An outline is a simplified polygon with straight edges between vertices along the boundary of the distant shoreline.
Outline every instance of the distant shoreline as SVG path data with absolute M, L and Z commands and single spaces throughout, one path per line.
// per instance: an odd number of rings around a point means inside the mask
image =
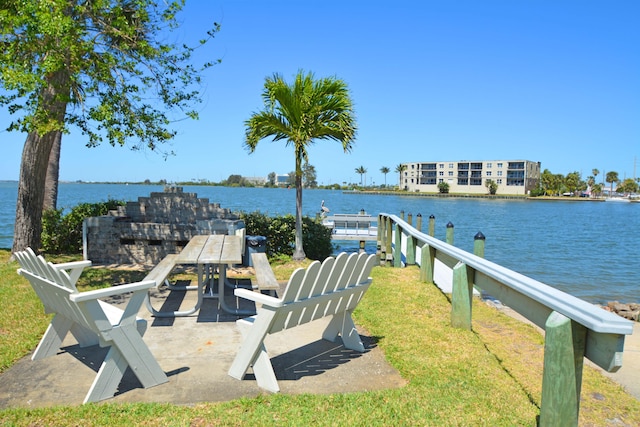
M 437 193 L 403 192 L 395 191 L 373 190 L 346 190 L 342 193 L 349 194 L 392 195 L 397 196 L 422 197 L 447 198 L 476 198 L 485 199 L 508 200 L 521 200 L 544 201 L 565 201 L 588 202 L 605 202 L 606 198 L 567 197 L 565 196 L 542 196 L 534 197 L 523 195 L 502 195 L 498 194 L 494 195 L 484 194 L 455 194 L 449 193 L 445 194 Z
M 541 196 L 533 197 L 525 195 L 494 194 L 496 195 L 485 194 L 443 193 L 408 192 L 402 191 L 376 190 L 359 190 L 341 190 L 343 194 L 404 196 L 411 197 L 454 198 L 488 199 L 503 200 L 551 201 L 590 202 L 605 202 L 607 198 L 576 197 L 574 196 Z M 130 182 L 126 181 L 122 182 L 84 181 L 60 181 L 60 183 L 69 184 L 84 184 L 123 185 L 174 186 L 218 187 L 235 187 L 209 182 L 205 183 L 189 182 L 176 183 L 154 182 Z M 0 183 L 18 183 L 18 180 L 0 180 Z M 629 200 L 633 203 L 640 203 L 640 199 Z M 306 192 L 315 188 L 305 188 Z M 247 188 L 262 188 L 257 186 Z M 332 189 L 323 187 L 318 189 Z M 263 187 L 266 188 L 279 188 L 277 187 Z

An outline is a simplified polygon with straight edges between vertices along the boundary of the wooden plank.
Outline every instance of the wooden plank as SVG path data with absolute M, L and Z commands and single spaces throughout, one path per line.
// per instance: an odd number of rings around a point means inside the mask
M 168 254 L 148 273 L 144 280 L 152 280 L 156 282 L 156 287 L 159 287 L 167 278 L 175 266 L 176 264 L 176 259 L 178 258 L 178 254 Z
M 225 235 L 210 235 L 207 239 L 198 258 L 198 263 L 203 264 L 221 264 L 221 259 L 222 251 L 224 243 Z
M 274 291 L 279 290 L 279 284 L 271 268 L 265 253 L 252 253 L 251 255 L 253 266 L 255 270 L 257 287 L 260 291 L 264 290 L 269 291 Z
M 181 264 L 192 264 L 196 263 L 209 236 L 205 235 L 198 235 L 193 237 L 192 237 L 188 244 L 182 250 L 176 260 L 176 263 Z
M 224 243 L 221 252 L 220 259 L 220 263 L 227 264 L 238 264 L 242 262 L 242 240 L 240 236 L 232 235 L 225 235 L 224 238 Z

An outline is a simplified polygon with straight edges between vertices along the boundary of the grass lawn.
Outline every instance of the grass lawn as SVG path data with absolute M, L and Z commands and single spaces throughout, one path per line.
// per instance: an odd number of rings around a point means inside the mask
M 374 282 L 354 315 L 359 326 L 375 339 L 388 360 L 408 382 L 403 388 L 372 392 L 319 395 L 306 394 L 295 396 L 268 394 L 255 398 L 189 406 L 165 404 L 112 404 L 108 402 L 72 407 L 37 409 L 12 408 L 0 411 L 0 425 L 34 426 L 65 425 L 99 426 L 106 425 L 183 426 L 252 425 L 356 425 L 503 426 L 535 426 L 540 404 L 543 339 L 535 328 L 517 321 L 478 301 L 473 301 L 474 331 L 455 330 L 449 326 L 450 301 L 436 287 L 419 283 L 419 269 L 412 267 L 403 269 L 375 268 L 372 274 Z M 15 273 L 18 264 L 8 262 L 9 252 L 0 250 L 0 302 L 3 312 L 0 318 L 0 373 L 33 349 L 47 326 L 49 318 L 42 313 L 42 306 L 26 281 Z M 593 369 L 585 367 L 581 406 L 580 426 L 640 426 L 640 401 L 627 394 L 616 384 Z M 139 280 L 144 273 L 91 269 L 79 282 L 86 287 L 107 286 L 113 283 Z M 289 276 L 293 264 L 285 262 L 274 266 L 275 273 L 281 280 Z

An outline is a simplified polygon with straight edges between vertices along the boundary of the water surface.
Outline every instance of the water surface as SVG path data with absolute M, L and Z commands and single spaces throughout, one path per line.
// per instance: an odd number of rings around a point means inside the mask
M 374 216 L 381 212 L 398 214 L 402 211 L 415 217 L 420 213 L 423 218 L 423 231 L 427 230 L 428 217 L 433 214 L 436 219 L 436 237 L 444 241 L 446 233 L 446 224 L 450 222 L 454 225 L 454 245 L 468 251 L 473 251 L 473 237 L 480 230 L 486 237 L 485 258 L 591 302 L 600 303 L 613 300 L 640 302 L 640 203 L 615 203 L 599 202 L 500 200 L 425 197 L 347 193 L 336 190 L 305 190 L 303 194 L 303 213 L 313 217 L 319 212 L 322 199 L 332 213 L 356 213 L 362 210 Z M 295 189 L 282 189 L 185 186 L 183 191 L 191 192 L 234 211 L 258 211 L 271 215 L 280 215 L 295 212 Z M 134 201 L 156 191 L 163 191 L 162 186 L 139 185 L 91 184 L 62 183 L 60 187 L 58 207 L 68 209 L 82 202 L 97 202 L 112 199 Z M 17 182 L 0 182 L 0 247 L 11 248 L 17 191 Z M 357 243 L 342 242 L 337 250 L 357 250 Z M 367 244 L 367 251 L 376 251 L 372 241 Z

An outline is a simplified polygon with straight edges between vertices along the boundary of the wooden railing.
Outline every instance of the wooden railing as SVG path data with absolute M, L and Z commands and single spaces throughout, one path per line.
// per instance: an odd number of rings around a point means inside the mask
M 420 279 L 425 282 L 440 285 L 447 281 L 452 287 L 452 299 L 451 322 L 454 327 L 471 329 L 472 301 L 474 286 L 493 297 L 545 330 L 545 345 L 540 420 L 539 426 L 577 426 L 584 357 L 609 372 L 615 372 L 621 367 L 625 335 L 633 334 L 633 323 L 585 301 L 521 274 L 484 259 L 483 245 L 473 247 L 476 255 L 452 246 L 448 227 L 446 243 L 433 237 L 433 222 L 429 224 L 429 235 L 423 233 L 398 216 L 382 213 L 378 217 L 378 239 L 381 263 L 398 267 L 415 264 L 420 266 Z

